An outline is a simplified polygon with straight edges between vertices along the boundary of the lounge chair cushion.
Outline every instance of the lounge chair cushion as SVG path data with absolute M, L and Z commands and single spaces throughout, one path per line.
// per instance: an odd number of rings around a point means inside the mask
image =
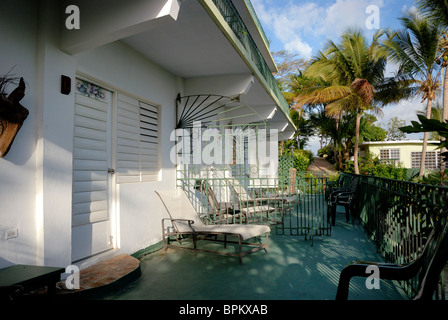
M 250 217 L 250 216 L 254 215 L 258 213 L 262 213 L 275 211 L 275 208 L 274 208 L 267 206 L 256 206 L 254 207 L 240 208 L 240 211 L 244 214 Z
M 214 234 L 212 233 L 225 234 L 223 233 L 229 234 L 240 235 L 243 241 L 252 238 L 268 233 L 271 231 L 268 225 L 259 225 L 237 224 L 233 224 L 231 225 L 204 225 L 198 228 L 199 227 L 192 226 L 195 231 L 199 233 L 207 233 Z

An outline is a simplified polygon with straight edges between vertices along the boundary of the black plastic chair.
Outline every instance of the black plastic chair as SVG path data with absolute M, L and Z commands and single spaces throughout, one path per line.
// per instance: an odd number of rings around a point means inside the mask
M 412 263 L 401 265 L 374 262 L 354 261 L 343 269 L 340 275 L 337 293 L 336 300 L 347 300 L 349 293 L 349 285 L 351 277 L 367 277 L 371 275 L 365 272 L 368 266 L 378 266 L 380 279 L 389 280 L 400 280 L 404 281 L 418 277 L 418 286 L 416 295 L 412 298 L 415 300 L 431 300 L 436 291 L 441 274 L 448 260 L 448 225 L 445 221 L 443 225 L 439 223 L 430 234 L 423 250 L 417 259 Z
M 347 222 L 351 221 L 350 220 L 350 215 L 352 218 L 352 223 L 354 223 L 354 218 L 352 212 L 351 206 L 354 199 L 356 195 L 356 190 L 359 182 L 359 178 L 355 177 L 351 180 L 349 187 L 345 188 L 346 187 L 334 188 L 329 197 L 327 204 L 328 208 L 327 221 L 328 223 L 332 218 L 332 225 L 335 226 L 336 213 L 336 209 L 338 205 L 344 206 L 346 215 Z
M 328 201 L 332 192 L 339 188 L 342 188 L 344 185 L 345 180 L 349 178 L 343 174 L 340 174 L 337 180 L 335 181 L 328 181 L 326 182 L 325 191 L 325 200 Z

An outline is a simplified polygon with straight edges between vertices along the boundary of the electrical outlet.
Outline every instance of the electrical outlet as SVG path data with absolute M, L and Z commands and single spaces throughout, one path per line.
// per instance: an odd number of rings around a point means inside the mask
M 16 227 L 15 229 L 11 229 L 6 231 L 5 235 L 5 239 L 7 240 L 15 238 L 19 237 L 18 236 L 18 230 Z

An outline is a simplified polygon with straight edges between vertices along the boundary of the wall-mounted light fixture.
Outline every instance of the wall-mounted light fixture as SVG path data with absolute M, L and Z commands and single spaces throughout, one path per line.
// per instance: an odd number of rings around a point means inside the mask
M 61 93 L 67 95 L 69 95 L 71 91 L 71 78 L 67 76 L 63 75 L 61 75 Z

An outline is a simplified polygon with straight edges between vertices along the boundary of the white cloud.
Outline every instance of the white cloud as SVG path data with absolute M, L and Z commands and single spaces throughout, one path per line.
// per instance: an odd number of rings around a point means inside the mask
M 421 97 L 417 97 L 411 100 L 404 100 L 395 105 L 386 106 L 382 109 L 383 113 L 383 117 L 379 118 L 378 121 L 382 124 L 383 128 L 387 128 L 387 124 L 391 118 L 396 117 L 400 118 L 401 120 L 405 120 L 408 125 L 412 121 L 418 121 L 417 114 L 418 111 L 423 111 L 425 107 L 421 102 Z
M 301 57 L 305 57 L 307 58 L 311 57 L 312 53 L 312 49 L 308 44 L 304 42 L 298 37 L 296 37 L 296 38 L 289 42 L 284 44 L 284 47 L 287 51 L 294 52 L 298 53 Z
M 288 5 L 276 6 L 275 3 L 270 3 L 269 0 L 254 0 L 252 2 L 261 21 L 264 28 L 271 30 L 275 38 L 280 42 L 284 49 L 297 53 L 304 58 L 311 58 L 313 47 L 312 49 L 311 45 L 303 40 L 303 34 L 315 33 L 313 26 L 322 14 L 322 9 L 313 3 L 297 4 L 289 3 Z
M 383 109 L 383 117 L 378 117 L 378 121 L 382 128 L 387 130 L 389 121 L 394 117 L 398 117 L 400 120 L 404 120 L 406 123 L 406 125 L 410 125 L 412 121 L 418 121 L 417 112 L 425 110 L 426 105 L 422 103 L 420 97 L 417 97 L 411 100 L 404 100 L 397 104 L 384 107 Z M 418 133 L 416 134 L 408 134 L 406 139 L 414 140 L 418 140 L 423 138 L 423 133 Z
M 272 30 L 274 37 L 281 42 L 283 48 L 292 52 L 297 53 L 304 58 L 311 58 L 313 48 L 303 40 L 303 33 L 313 32 L 312 24 L 319 20 L 320 10 L 316 4 L 310 3 L 297 5 L 291 3 L 284 6 L 277 6 L 273 3 L 269 5 L 269 0 L 254 0 L 253 4 L 256 10 L 257 14 L 261 21 L 263 26 Z
M 325 10 L 326 12 L 326 19 L 323 19 L 322 27 L 320 31 L 322 36 L 323 35 L 331 38 L 339 36 L 349 27 L 359 27 L 366 30 L 366 19 L 370 16 L 366 12 L 367 7 L 374 5 L 381 9 L 383 6 L 383 0 L 374 1 L 370 0 L 336 0 L 336 2 Z
M 252 2 L 261 21 L 264 27 L 272 32 L 274 37 L 280 42 L 283 48 L 299 54 L 304 58 L 310 58 L 314 50 L 321 50 L 322 43 L 326 40 L 330 38 L 334 39 L 341 35 L 349 26 L 356 26 L 366 29 L 365 23 L 368 16 L 365 9 L 370 5 L 375 5 L 380 8 L 383 7 L 383 0 L 336 0 L 330 5 L 325 5 L 320 2 L 299 2 L 295 3 L 291 1 L 285 4 L 279 5 L 278 1 L 266 0 L 253 0 Z
M 410 7 L 406 5 L 404 5 L 401 10 L 403 14 L 406 14 L 408 12 L 414 12 L 414 13 L 418 11 L 417 7 L 415 6 L 410 6 Z

